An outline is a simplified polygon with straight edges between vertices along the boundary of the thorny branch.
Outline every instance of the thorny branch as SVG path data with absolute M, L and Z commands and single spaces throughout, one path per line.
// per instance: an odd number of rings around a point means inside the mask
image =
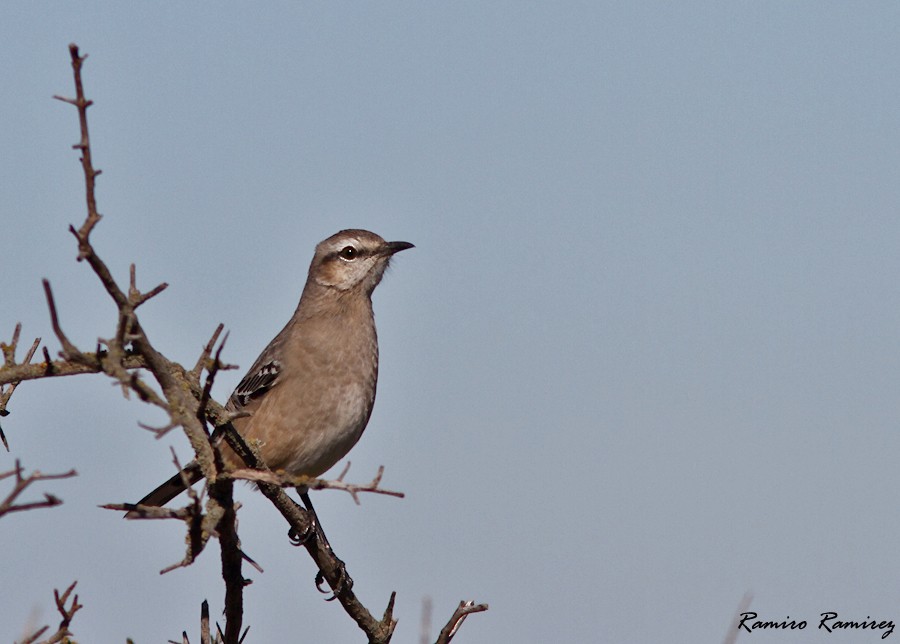
M 113 339 L 105 341 L 109 355 L 101 363 L 103 371 L 132 390 L 139 381 L 130 374 L 122 363 L 127 346 L 144 361 L 143 368 L 150 372 L 160 387 L 170 419 L 169 428 L 182 427 L 188 436 L 211 490 L 218 485 L 219 471 L 205 424 L 206 417 L 225 432 L 225 439 L 250 467 L 266 468 L 259 458 L 245 445 L 231 425 L 232 415 L 210 398 L 202 407 L 199 402 L 205 398 L 199 376 L 203 367 L 216 369 L 208 364 L 219 330 L 208 344 L 192 372 L 167 359 L 152 346 L 137 317 L 136 308 L 148 299 L 140 295 L 133 283 L 126 297 L 104 263 L 97 255 L 90 241 L 90 233 L 100 218 L 94 197 L 94 180 L 97 175 L 91 163 L 86 111 L 90 103 L 84 96 L 80 75 L 82 60 L 75 45 L 69 47 L 72 55 L 77 99 L 63 99 L 77 107 L 82 131 L 81 144 L 76 146 L 81 152 L 88 197 L 88 216 L 80 230 L 70 229 L 78 241 L 80 259 L 86 259 L 119 309 L 119 331 Z M 306 547 L 324 577 L 332 587 L 345 609 L 368 635 L 371 642 L 388 642 L 394 627 L 392 597 L 382 621 L 376 620 L 342 581 L 346 573 L 342 562 L 317 539 L 308 539 Z M 308 534 L 313 529 L 311 519 L 279 486 L 260 482 L 259 487 L 274 504 L 298 534 Z M 232 507 L 229 493 L 220 499 L 211 494 L 206 506 L 206 514 L 200 519 L 202 535 L 221 533 L 220 519 L 228 515 L 220 502 Z M 48 304 L 51 308 L 51 317 L 57 317 L 54 329 L 64 349 L 75 357 L 77 349 L 67 344 L 53 306 L 52 293 L 47 287 Z M 235 642 L 237 631 L 226 624 L 225 642 Z M 235 548 L 238 539 L 220 539 L 221 548 Z M 235 556 L 223 554 L 232 563 Z M 223 569 L 223 575 L 233 575 L 231 571 Z
M 50 284 L 43 282 L 54 333 L 61 345 L 60 360 L 53 360 L 44 346 L 42 363 L 29 363 L 40 342 L 36 341 L 24 363 L 16 364 L 14 355 L 19 333 L 18 326 L 10 348 L 3 346 L 4 364 L 0 371 L 0 385 L 10 385 L 0 391 L 0 414 L 6 412 L 5 406 L 16 384 L 26 380 L 83 373 L 105 373 L 122 387 L 124 394 L 134 393 L 143 401 L 166 410 L 170 420 L 165 427 L 154 430 L 158 437 L 179 426 L 187 435 L 209 489 L 204 509 L 200 496 L 193 492 L 188 506 L 179 510 L 137 507 L 140 518 L 177 518 L 188 523 L 188 553 L 180 566 L 191 562 L 211 535 L 218 537 L 222 553 L 223 576 L 226 582 L 225 633 L 220 635 L 226 644 L 237 644 L 241 623 L 243 578 L 241 574 L 241 560 L 253 563 L 240 549 L 234 503 L 230 492 L 235 478 L 255 480 L 260 490 L 285 518 L 295 535 L 302 535 L 302 543 L 348 615 L 355 620 L 372 644 L 388 644 L 395 628 L 393 592 L 381 619 L 375 619 L 352 592 L 344 564 L 319 536 L 308 512 L 289 497 L 282 485 L 300 486 L 304 489 L 341 489 L 348 492 L 358 504 L 361 491 L 403 497 L 402 493 L 381 489 L 382 467 L 369 485 L 356 485 L 343 482 L 344 472 L 337 481 L 305 480 L 283 480 L 272 473 L 230 425 L 235 416 L 210 397 L 211 384 L 218 370 L 231 367 L 220 363 L 221 343 L 213 356 L 223 326 L 219 325 L 191 371 L 162 355 L 152 344 L 138 318 L 137 309 L 166 288 L 165 282 L 143 293 L 136 286 L 136 268 L 131 265 L 127 292 L 121 288 L 91 243 L 90 236 L 101 217 L 96 204 L 95 182 L 101 171 L 93 167 L 86 109 L 93 103 L 85 98 L 81 72 L 85 59 L 74 44 L 69 46 L 75 80 L 76 98 L 54 97 L 77 108 L 82 138 L 73 147 L 79 151 L 84 176 L 87 215 L 80 228 L 69 227 L 78 244 L 78 261 L 86 260 L 117 307 L 118 315 L 115 332 L 107 339 L 100 338 L 95 351 L 84 352 L 64 334 Z M 249 468 L 224 474 L 217 446 L 207 429 L 207 421 L 216 429 L 212 437 L 222 436 Z M 487 605 L 462 602 L 437 642 L 449 642 L 467 615 L 487 609 Z M 69 613 L 63 613 L 69 621 L 79 607 L 76 596 Z M 141 372 L 150 375 L 158 389 L 141 379 Z M 132 504 L 105 506 L 118 509 L 136 509 Z M 207 611 L 207 627 L 200 639 L 210 641 Z M 69 588 L 58 603 L 62 607 L 73 587 Z M 49 496 L 40 508 L 59 501 Z M 23 480 L 17 462 L 16 481 Z M 200 382 L 204 370 L 208 373 L 205 383 Z M 73 473 L 42 478 L 60 478 Z
M 266 472 L 255 469 L 241 469 L 229 472 L 228 476 L 237 479 L 246 480 L 258 483 L 263 481 L 284 487 L 303 487 L 310 490 L 321 490 L 328 489 L 341 490 L 349 493 L 357 505 L 360 505 L 359 493 L 373 493 L 401 498 L 405 498 L 405 493 L 386 489 L 379 487 L 384 471 L 384 466 L 379 466 L 377 473 L 371 482 L 367 484 L 356 484 L 344 482 L 344 477 L 351 466 L 349 461 L 337 479 L 332 480 L 298 476 L 282 475 L 271 472 Z

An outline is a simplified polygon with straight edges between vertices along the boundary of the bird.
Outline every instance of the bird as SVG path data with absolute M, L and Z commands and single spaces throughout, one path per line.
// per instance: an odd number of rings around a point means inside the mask
M 407 241 L 386 241 L 374 232 L 346 228 L 317 244 L 298 306 L 289 321 L 260 354 L 228 399 L 225 409 L 241 415 L 233 420 L 234 429 L 248 442 L 254 442 L 264 463 L 272 470 L 296 476 L 319 477 L 345 456 L 360 438 L 370 418 L 376 395 L 379 354 L 371 297 L 395 254 L 415 246 Z M 203 478 L 198 462 L 192 461 L 184 469 L 141 499 L 137 505 L 161 507 Z M 243 461 L 221 440 L 220 449 L 226 470 L 243 467 Z M 309 501 L 305 490 L 301 490 L 305 502 Z M 134 510 L 125 517 L 135 517 Z

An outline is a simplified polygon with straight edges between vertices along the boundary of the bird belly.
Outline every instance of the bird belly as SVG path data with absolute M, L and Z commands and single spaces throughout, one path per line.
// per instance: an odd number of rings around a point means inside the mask
M 291 387 L 282 387 L 272 390 L 269 395 L 270 399 L 255 412 L 241 433 L 250 440 L 256 440 L 261 454 L 268 467 L 275 471 L 282 470 L 291 475 L 320 476 L 347 454 L 360 438 L 368 420 L 374 397 L 366 393 L 366 387 L 351 385 L 332 390 L 326 397 L 307 391 L 293 398 L 279 401 L 274 397 L 290 395 Z M 279 412 L 277 417 L 268 410 L 276 408 Z

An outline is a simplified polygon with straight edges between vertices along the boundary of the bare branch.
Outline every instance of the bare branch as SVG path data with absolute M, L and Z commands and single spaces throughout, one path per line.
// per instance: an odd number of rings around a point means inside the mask
M 46 378 L 95 373 L 101 373 L 105 372 L 104 359 L 108 356 L 103 352 L 98 353 L 92 352 L 82 353 L 80 363 L 74 363 L 67 360 L 52 360 L 45 345 L 42 350 L 43 361 L 38 363 L 20 364 L 10 367 L 0 367 L 0 385 L 2 385 Z M 122 367 L 127 370 L 146 368 L 146 362 L 142 357 L 133 353 L 127 353 L 123 360 Z
M 40 644 L 53 644 L 59 642 L 69 642 L 72 634 L 68 629 L 76 612 L 83 607 L 78 601 L 78 596 L 74 595 L 71 601 L 71 605 L 67 607 L 66 605 L 69 601 L 69 597 L 72 593 L 78 581 L 74 582 L 60 595 L 58 590 L 54 588 L 54 596 L 56 607 L 62 618 L 59 624 L 57 631 L 47 639 L 41 641 Z M 44 626 L 28 637 L 22 640 L 22 644 L 34 644 L 50 627 Z
M 175 423 L 171 422 L 163 426 L 155 427 L 139 422 L 138 426 L 143 429 L 153 433 L 158 440 L 177 427 Z
M 186 554 L 183 559 L 160 570 L 160 575 L 166 574 L 174 570 L 191 565 L 204 548 L 210 536 L 216 536 L 211 533 L 204 533 L 202 528 L 204 515 L 196 516 L 187 509 L 188 514 L 185 518 L 188 525 L 188 532 L 185 540 L 188 544 Z M 139 512 L 145 511 L 147 506 L 132 506 L 128 504 L 120 504 L 120 508 L 112 504 L 106 507 L 110 509 L 131 511 L 135 509 Z M 125 518 L 145 518 L 138 513 L 135 517 L 129 516 Z M 146 518 L 155 518 L 148 515 Z
M 93 353 L 83 353 L 72 343 L 62 331 L 53 294 L 48 280 L 42 280 L 51 318 L 53 330 L 63 347 L 62 354 L 65 360 L 61 367 L 61 373 L 50 372 L 51 362 L 47 361 L 44 375 L 65 375 L 69 373 L 80 373 L 102 371 L 117 379 L 125 390 L 133 390 L 143 402 L 147 402 L 168 410 L 168 404 L 150 387 L 135 374 L 128 370 L 133 367 L 126 362 L 132 356 L 123 352 L 120 341 L 105 341 L 111 352 L 105 355 L 101 352 Z M 120 328 L 122 316 L 133 318 L 133 325 L 139 325 L 133 313 L 125 304 L 120 309 Z M 146 366 L 146 355 L 142 355 L 142 359 L 137 366 Z M 72 371 L 72 365 L 78 365 L 80 370 Z
M 193 378 L 198 379 L 203 368 L 207 367 L 209 361 L 219 336 L 224 329 L 224 325 L 220 323 L 217 327 L 208 343 L 205 346 L 197 362 L 194 367 L 188 374 Z M 231 369 L 236 368 L 234 365 L 222 365 L 220 369 Z M 225 341 L 223 339 L 223 346 Z
M 25 364 L 29 364 L 40 343 L 41 339 L 42 338 L 38 337 L 34 341 L 28 352 L 26 354 L 24 361 Z
M 2 351 L 4 358 L 4 364 L 8 366 L 15 365 L 15 352 L 17 348 L 21 331 L 21 323 L 17 323 L 15 327 L 11 341 L 9 344 L 4 343 L 0 343 L 0 348 Z
M 68 598 L 73 591 L 78 581 L 71 584 L 61 596 L 57 590 L 54 590 L 54 596 L 57 608 L 62 618 L 57 633 L 48 640 L 48 643 L 62 641 L 71 634 L 68 628 L 75 614 L 84 605 L 78 604 L 78 594 L 72 596 L 71 604 L 67 609 Z
M 87 216 L 80 229 L 71 226 L 70 231 L 77 240 L 79 249 L 78 260 L 86 260 L 119 309 L 119 326 L 115 339 L 107 343 L 109 350 L 108 359 L 101 360 L 102 370 L 139 395 L 141 399 L 166 409 L 174 426 L 181 426 L 188 437 L 204 475 L 212 482 L 216 477 L 212 451 L 203 424 L 199 422 L 195 413 L 200 385 L 191 379 L 184 368 L 169 360 L 153 347 L 141 326 L 134 311 L 136 306 L 162 289 L 157 287 L 145 295 L 139 295 L 136 286 L 127 295 L 118 285 L 104 261 L 97 255 L 90 241 L 91 232 L 101 217 L 97 209 L 95 194 L 95 180 L 99 173 L 92 165 L 87 119 L 87 107 L 92 103 L 85 98 L 81 75 L 81 69 L 85 58 L 79 55 L 78 47 L 72 43 L 70 47 L 76 90 L 76 99 L 61 99 L 78 109 L 82 140 L 75 147 L 80 150 L 86 190 Z M 122 345 L 129 341 L 134 353 L 142 358 L 142 366 L 150 372 L 161 388 L 165 401 L 138 378 L 127 374 L 123 361 L 127 355 Z M 62 336 L 64 349 L 70 350 Z M 53 330 L 60 328 L 57 320 Z
M 356 503 L 360 504 L 359 493 L 373 493 L 401 498 L 405 498 L 405 493 L 381 488 L 380 483 L 384 470 L 384 466 L 380 466 L 376 475 L 369 484 L 359 484 L 347 483 L 342 480 L 349 467 L 349 461 L 344 470 L 338 478 L 334 480 L 321 479 L 302 476 L 293 476 L 255 469 L 240 469 L 229 472 L 225 475 L 232 478 L 251 481 L 257 483 L 264 482 L 283 487 L 296 487 L 317 490 L 331 489 L 344 491 L 350 494 Z
M 170 448 L 175 468 L 181 477 L 190 501 L 189 505 L 184 508 L 187 514 L 185 520 L 188 530 L 186 537 L 187 549 L 184 559 L 179 563 L 168 567 L 160 571 L 161 575 L 177 568 L 190 565 L 203 550 L 210 536 L 214 536 L 214 531 L 210 529 L 209 517 L 203 514 L 202 497 L 191 486 L 187 475 L 180 463 L 174 449 Z M 216 524 L 212 524 L 213 529 Z
M 137 308 L 145 302 L 163 291 L 168 287 L 168 283 L 163 282 L 147 292 L 142 294 L 136 287 L 136 268 L 133 262 L 130 266 L 130 276 L 129 299 L 134 309 Z
M 207 421 L 206 409 L 211 399 L 211 390 L 216 376 L 222 365 L 221 360 L 221 355 L 228 338 L 228 333 L 226 333 L 216 352 L 214 359 L 210 361 L 207 367 L 207 377 L 202 391 L 197 409 L 198 420 L 201 424 L 205 425 Z M 222 327 L 221 323 L 213 337 L 216 338 Z M 205 354 L 211 348 L 208 344 L 204 351 Z M 196 375 L 199 381 L 199 370 Z
M 72 147 L 80 150 L 83 170 L 85 177 L 86 201 L 88 216 L 84 223 L 79 231 L 71 230 L 80 241 L 87 241 L 93 228 L 102 217 L 97 211 L 95 192 L 95 179 L 102 171 L 93 169 L 87 119 L 87 109 L 93 102 L 85 98 L 81 74 L 81 68 L 88 55 L 80 56 L 78 46 L 72 42 L 69 46 L 76 91 L 76 99 L 70 99 L 54 96 L 58 100 L 74 105 L 78 109 L 81 134 L 81 141 Z M 80 255 L 79 259 L 85 258 Z
M 4 366 L 0 371 L 7 371 L 12 369 L 17 366 L 15 356 L 20 336 L 21 328 L 21 324 L 17 322 L 10 344 L 0 343 L 0 350 L 2 350 L 4 361 Z M 0 417 L 4 417 L 10 414 L 7 408 L 8 403 L 20 380 L 12 380 L 6 387 L 0 386 Z M 36 338 L 30 348 L 27 352 L 23 364 L 29 364 L 37 349 L 40 344 L 41 338 Z M 8 443 L 1 426 L 0 428 L 0 440 L 8 452 L 9 450 Z
M 393 618 L 393 613 L 396 597 L 396 591 L 392 591 L 387 607 L 385 609 L 382 619 L 379 623 L 379 625 L 383 631 L 387 631 L 383 639 L 384 642 L 389 642 L 395 628 L 397 624 L 397 620 Z
M 224 613 L 225 617 L 225 629 L 224 640 L 226 644 L 238 644 L 243 618 L 243 589 L 246 583 L 242 573 L 243 556 L 237 531 L 237 520 L 233 498 L 233 482 L 223 477 L 208 487 L 210 496 L 222 509 L 222 515 L 216 525 L 221 553 L 222 574 L 226 588 Z
M 225 632 L 223 636 L 225 644 L 239 644 L 243 613 L 243 589 L 246 584 L 241 568 L 243 559 L 237 528 L 236 508 L 233 498 L 234 481 L 227 477 L 221 476 L 207 484 L 209 498 L 204 525 L 209 526 L 211 516 L 216 521 L 212 524 L 219 540 L 221 556 L 222 575 L 226 585 L 225 606 Z M 204 409 L 209 399 L 209 393 L 218 369 L 220 353 L 224 344 L 224 339 L 209 369 L 207 380 L 197 407 L 198 421 L 205 426 L 206 420 Z M 221 472 L 224 468 L 220 449 L 214 449 L 216 470 Z
M 51 494 L 45 493 L 44 500 L 20 504 L 16 504 L 16 500 L 29 486 L 38 481 L 63 479 L 77 476 L 75 469 L 59 474 L 44 474 L 36 470 L 27 476 L 23 476 L 23 470 L 17 458 L 14 469 L 0 474 L 0 480 L 15 476 L 15 487 L 0 504 L 0 517 L 12 512 L 32 510 L 33 509 L 54 507 L 63 503 L 59 498 Z
M 436 644 L 449 644 L 458 631 L 466 617 L 471 614 L 488 610 L 488 604 L 475 604 L 474 601 L 461 601 L 448 622 L 441 631 L 435 643 Z
M 47 279 L 43 279 L 42 282 L 51 318 L 52 327 L 57 338 L 60 342 L 63 349 L 62 353 L 65 358 L 70 361 L 76 361 L 81 353 L 62 331 L 55 302 L 50 284 Z

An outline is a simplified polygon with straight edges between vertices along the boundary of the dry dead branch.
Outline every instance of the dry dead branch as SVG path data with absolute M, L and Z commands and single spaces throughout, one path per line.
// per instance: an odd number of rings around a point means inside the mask
M 24 470 L 17 458 L 14 470 L 0 473 L 0 481 L 15 476 L 15 484 L 12 490 L 0 504 L 0 517 L 13 512 L 24 511 L 42 508 L 54 507 L 63 503 L 59 498 L 46 492 L 43 500 L 16 504 L 18 497 L 30 486 L 38 481 L 63 479 L 77 476 L 75 469 L 59 474 L 44 474 L 37 470 L 23 477 Z

